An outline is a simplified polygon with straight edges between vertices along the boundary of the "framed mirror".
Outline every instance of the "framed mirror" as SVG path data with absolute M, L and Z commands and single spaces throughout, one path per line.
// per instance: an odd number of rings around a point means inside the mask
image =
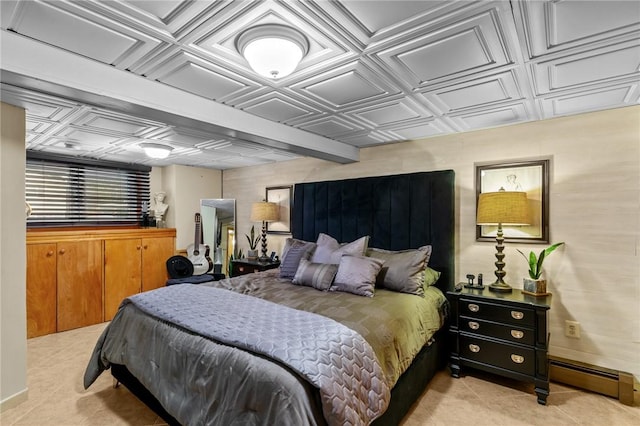
M 210 256 L 214 264 L 213 272 L 228 275 L 229 262 L 231 254 L 235 257 L 236 238 L 235 235 L 235 228 L 236 204 L 235 199 L 201 199 L 201 207 L 200 205 L 202 223 L 203 243 L 209 246 L 210 250 Z

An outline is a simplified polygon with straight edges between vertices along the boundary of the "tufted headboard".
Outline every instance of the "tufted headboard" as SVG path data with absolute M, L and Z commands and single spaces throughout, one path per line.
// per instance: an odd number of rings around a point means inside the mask
M 297 184 L 295 185 L 291 220 L 293 237 L 308 241 L 316 241 L 318 234 L 323 233 L 330 235 L 341 242 L 349 242 L 366 235 L 370 236 L 369 247 L 397 250 L 416 248 L 430 243 L 433 248 L 429 266 L 443 273 L 437 285 L 443 289 L 454 284 L 454 184 L 455 176 L 452 170 L 439 171 Z

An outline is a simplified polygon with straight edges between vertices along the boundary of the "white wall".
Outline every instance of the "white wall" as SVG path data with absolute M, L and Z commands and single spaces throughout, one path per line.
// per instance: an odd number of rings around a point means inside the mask
M 173 165 L 165 167 L 153 167 L 151 175 L 151 191 L 152 197 L 155 192 L 163 190 L 168 194 L 164 202 L 170 204 L 165 216 L 167 227 L 176 228 L 176 249 L 184 249 L 194 242 L 194 214 L 200 211 L 200 200 L 204 198 L 222 198 L 222 171 L 188 166 Z M 153 199 L 151 206 L 153 209 Z
M 24 181 L 26 156 L 25 151 L 25 110 L 1 102 L 0 123 L 0 185 L 1 189 L 0 206 L 0 410 L 8 409 L 25 400 L 27 396 L 26 365 L 26 233 L 24 202 L 25 198 L 24 184 L 16 184 Z
M 565 241 L 566 245 L 551 255 L 544 266 L 553 298 L 550 320 L 551 335 L 550 350 L 553 355 L 629 372 L 640 378 L 640 122 L 640 106 L 626 108 L 415 141 L 362 149 L 360 162 L 344 165 L 306 158 L 270 165 L 225 171 L 223 181 L 225 197 L 237 199 L 237 231 L 239 247 L 246 253 L 247 245 L 245 236 L 251 225 L 249 219 L 251 203 L 263 199 L 265 187 L 305 182 L 434 170 L 453 169 L 456 174 L 456 271 L 459 281 L 468 273 L 483 273 L 485 277 L 493 277 L 495 243 L 475 241 L 475 214 L 474 163 L 545 157 L 551 157 L 550 228 L 552 242 Z M 508 243 L 505 251 L 507 279 L 514 287 L 520 288 L 528 266 L 515 249 L 540 251 L 541 246 Z M 567 319 L 581 322 L 582 339 L 564 337 L 564 323 Z M 268 235 L 269 249 L 280 253 L 285 236 Z

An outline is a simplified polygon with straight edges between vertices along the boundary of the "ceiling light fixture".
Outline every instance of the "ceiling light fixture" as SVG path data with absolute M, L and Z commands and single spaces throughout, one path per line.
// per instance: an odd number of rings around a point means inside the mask
M 236 40 L 236 47 L 239 53 L 243 55 L 253 70 L 264 77 L 275 79 L 286 77 L 294 71 L 308 51 L 309 45 L 307 38 L 299 31 L 291 27 L 277 24 L 265 24 L 249 28 L 241 33 Z
M 154 159 L 162 159 L 167 158 L 170 153 L 173 149 L 173 147 L 167 145 L 154 143 L 142 143 L 138 145 L 144 150 L 144 151 L 147 156 Z

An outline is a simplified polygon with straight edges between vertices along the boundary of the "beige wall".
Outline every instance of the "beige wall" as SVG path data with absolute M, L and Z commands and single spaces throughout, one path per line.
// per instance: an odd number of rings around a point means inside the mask
M 361 150 L 361 162 L 345 165 L 305 158 L 277 164 L 225 171 L 223 181 L 225 197 L 237 199 L 238 246 L 246 253 L 247 245 L 245 236 L 251 225 L 249 219 L 251 203 L 263 199 L 265 187 L 303 182 L 447 169 L 454 169 L 456 176 L 456 271 L 459 281 L 468 273 L 482 273 L 487 277 L 493 277 L 494 243 L 475 241 L 475 223 L 474 163 L 545 157 L 551 157 L 550 228 L 552 242 L 565 241 L 566 245 L 554 253 L 546 262 L 545 269 L 553 301 L 550 317 L 552 354 L 605 367 L 623 370 L 640 377 L 640 211 L 640 106 L 529 123 L 365 149 Z M 528 267 L 515 249 L 540 251 L 540 245 L 508 244 L 506 250 L 507 281 L 519 289 Z M 564 320 L 579 321 L 582 328 L 582 339 L 564 337 Z M 269 250 L 281 251 L 285 236 L 268 235 Z
M 167 194 L 165 202 L 170 205 L 164 217 L 168 227 L 175 227 L 177 232 L 176 239 L 176 249 L 184 249 L 194 242 L 194 214 L 200 211 L 200 200 L 204 198 L 222 198 L 222 171 L 195 167 L 174 165 L 165 167 L 153 167 L 151 174 L 151 193 L 152 197 L 151 206 L 153 210 L 153 194 L 163 189 Z
M 27 396 L 26 369 L 26 247 L 25 212 L 24 208 L 25 196 L 24 186 L 15 183 L 24 182 L 26 157 L 25 152 L 25 110 L 1 102 L 0 123 L 0 185 L 2 192 L 0 199 L 0 411 L 12 407 L 25 400 Z

